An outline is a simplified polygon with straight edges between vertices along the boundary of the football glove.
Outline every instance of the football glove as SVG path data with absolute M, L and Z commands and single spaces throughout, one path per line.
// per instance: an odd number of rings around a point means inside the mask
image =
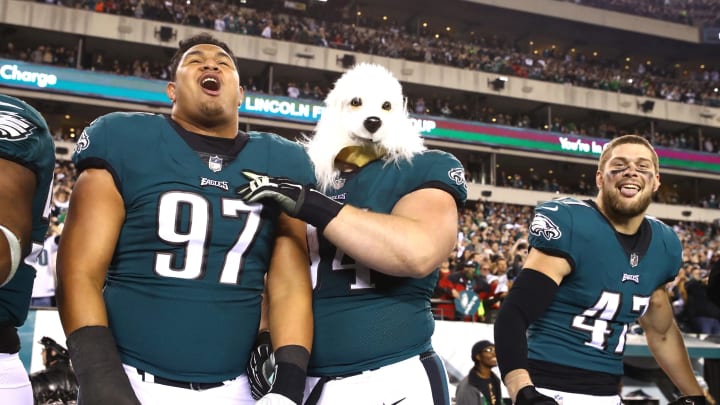
M 272 381 L 274 376 L 274 357 L 272 351 L 272 346 L 269 331 L 263 331 L 257 335 L 246 371 L 253 398 L 257 400 L 261 398 L 269 392 L 272 385 Z
M 247 169 L 241 172 L 250 180 L 248 184 L 237 189 L 239 196 L 246 202 L 252 203 L 269 200 L 276 202 L 284 212 L 290 216 L 301 220 L 313 226 L 322 231 L 326 226 L 339 212 L 344 206 L 315 189 L 310 185 L 302 185 L 284 177 L 274 177 L 252 172 Z
M 670 405 L 706 405 L 706 398 L 700 394 L 696 396 L 682 396 L 678 398 L 674 401 L 669 404 Z
M 558 402 L 552 398 L 542 394 L 537 391 L 534 386 L 529 385 L 522 388 L 517 394 L 514 404 L 517 405 L 558 405 Z

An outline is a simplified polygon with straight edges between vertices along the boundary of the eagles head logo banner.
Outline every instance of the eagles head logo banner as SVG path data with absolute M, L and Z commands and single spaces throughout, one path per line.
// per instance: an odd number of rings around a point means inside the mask
M 0 140 L 3 139 L 11 141 L 18 141 L 27 139 L 30 135 L 37 127 L 32 123 L 18 113 L 7 111 L 0 111 Z

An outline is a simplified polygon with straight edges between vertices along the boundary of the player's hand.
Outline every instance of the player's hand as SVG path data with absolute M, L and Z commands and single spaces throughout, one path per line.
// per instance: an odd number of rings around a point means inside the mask
M 552 398 L 542 394 L 537 391 L 533 385 L 529 385 L 522 388 L 517 394 L 516 399 L 514 403 L 516 405 L 558 405 L 558 402 Z
M 256 338 L 254 345 L 246 371 L 253 398 L 258 400 L 269 392 L 272 385 L 272 381 L 274 372 L 274 357 L 272 353 L 272 348 L 269 331 L 262 331 Z
M 270 199 L 276 201 L 281 207 L 284 212 L 293 217 L 297 217 L 302 205 L 301 196 L 304 192 L 304 186 L 284 177 L 274 177 L 252 172 L 248 170 L 243 170 L 242 174 L 251 181 L 247 184 L 236 191 L 245 202 L 259 202 L 265 199 Z
M 251 181 L 248 184 L 237 189 L 237 193 L 245 202 L 254 203 L 264 200 L 275 201 L 285 213 L 292 217 L 299 219 L 318 228 L 321 232 L 325 227 L 342 209 L 343 205 L 314 189 L 312 185 L 302 185 L 284 177 L 274 177 L 252 172 L 248 170 L 243 170 L 242 174 Z
M 296 405 L 296 403 L 288 398 L 282 395 L 274 393 L 269 393 L 254 403 L 257 405 Z
M 706 400 L 705 396 L 698 395 L 696 396 L 682 396 L 677 399 L 669 404 L 670 405 L 706 405 Z

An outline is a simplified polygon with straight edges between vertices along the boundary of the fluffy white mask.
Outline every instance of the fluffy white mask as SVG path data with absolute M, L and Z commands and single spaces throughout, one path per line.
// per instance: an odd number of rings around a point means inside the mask
M 307 151 L 314 165 L 319 187 L 325 191 L 331 188 L 339 174 L 335 164 L 336 159 L 342 150 L 349 147 L 366 156 L 366 161 L 381 157 L 386 164 L 395 163 L 402 159 L 410 160 L 412 156 L 425 150 L 420 134 L 413 126 L 407 112 L 401 85 L 391 72 L 379 65 L 362 63 L 343 74 L 325 99 L 325 108 L 315 129 L 313 137 L 304 141 Z

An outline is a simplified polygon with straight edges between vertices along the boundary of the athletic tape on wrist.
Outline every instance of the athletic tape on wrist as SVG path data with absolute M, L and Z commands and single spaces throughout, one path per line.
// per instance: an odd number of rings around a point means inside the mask
M 11 262 L 10 269 L 8 276 L 4 282 L 0 284 L 0 288 L 1 287 L 8 283 L 14 276 L 16 272 L 19 265 L 22 254 L 22 250 L 19 238 L 9 229 L 1 224 L 0 229 L 4 234 L 8 242 Z

